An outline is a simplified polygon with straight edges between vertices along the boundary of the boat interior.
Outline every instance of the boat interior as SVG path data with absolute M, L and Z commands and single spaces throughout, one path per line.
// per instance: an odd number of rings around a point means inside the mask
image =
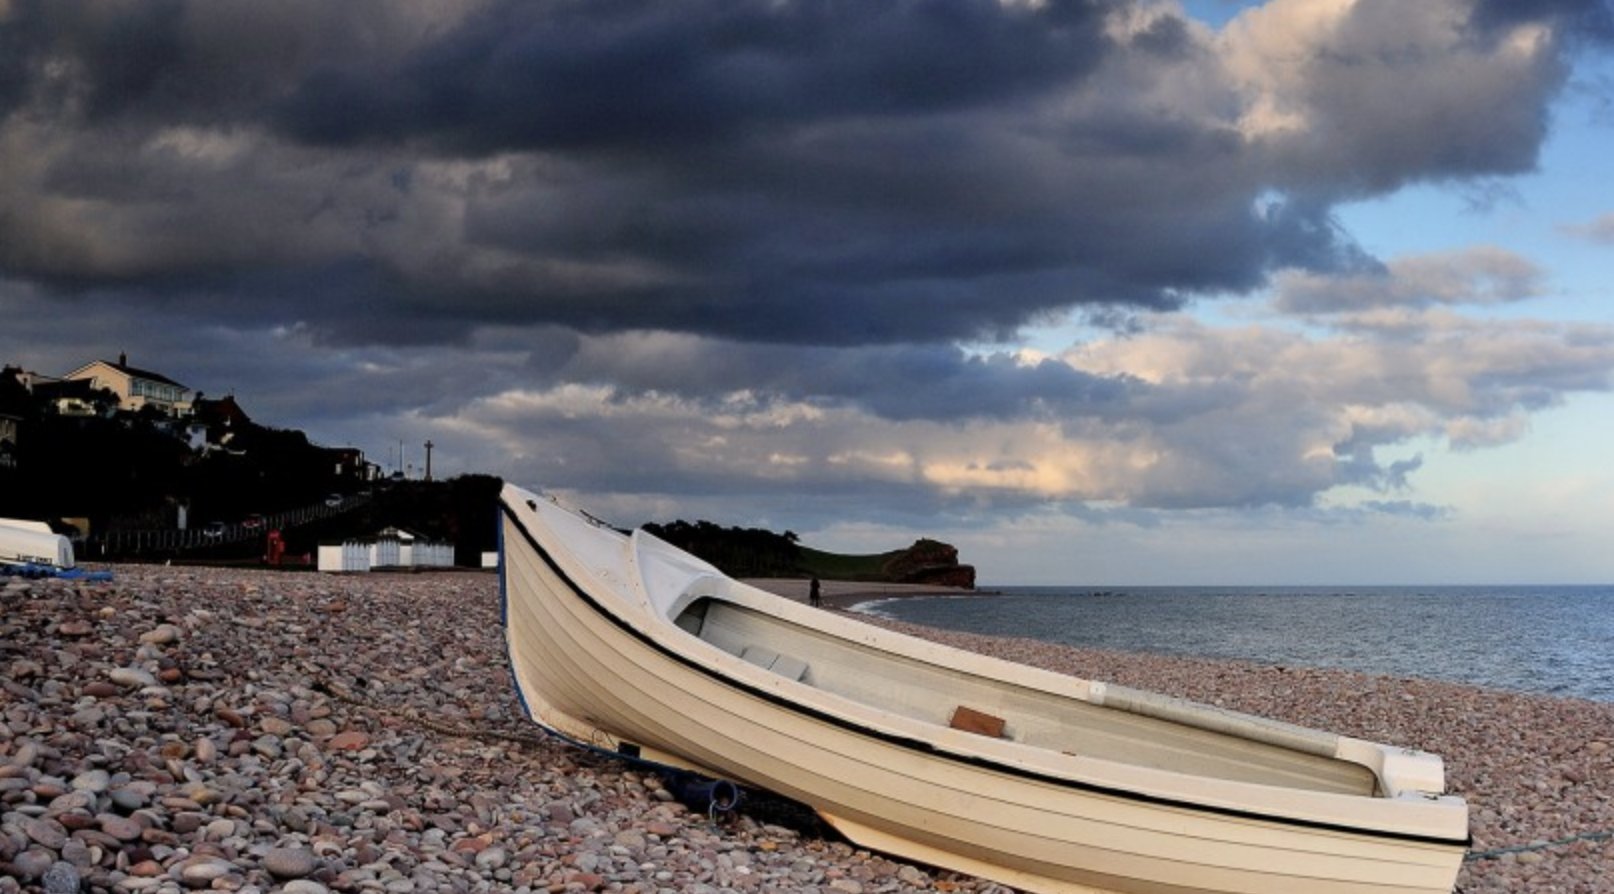
M 916 720 L 1051 751 L 1207 777 L 1298 789 L 1366 796 L 1380 793 L 1375 772 L 1361 764 L 1241 734 L 1226 712 L 1214 712 L 1221 726 L 1169 719 L 1053 693 L 892 653 L 718 598 L 700 597 L 691 601 L 673 618 L 678 627 L 712 646 L 792 680 L 845 699 Z

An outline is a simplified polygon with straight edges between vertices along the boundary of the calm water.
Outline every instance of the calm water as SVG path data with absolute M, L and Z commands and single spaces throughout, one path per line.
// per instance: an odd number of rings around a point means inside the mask
M 1446 679 L 1503 689 L 1614 701 L 1614 586 L 1447 587 L 1260 588 L 1254 587 L 1192 588 L 1145 587 L 1112 589 L 1029 587 L 1002 588 L 1001 595 L 887 600 L 865 606 L 865 610 L 902 621 L 989 635 L 1030 637 L 1076 646 L 1338 668 L 1371 673 Z

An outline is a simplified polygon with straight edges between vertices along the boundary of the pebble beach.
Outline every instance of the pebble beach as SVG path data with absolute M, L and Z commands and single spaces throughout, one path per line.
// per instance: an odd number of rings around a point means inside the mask
M 891 859 L 848 845 L 787 803 L 760 797 L 740 813 L 718 820 L 680 805 L 656 775 L 541 736 L 522 714 L 505 665 L 496 576 L 478 571 L 337 576 L 235 569 L 119 565 L 110 584 L 0 578 L 0 892 L 370 892 L 460 891 L 793 892 L 1009 892 L 990 882 Z M 1470 800 L 1475 852 L 1457 882 L 1459 892 L 1614 892 L 1614 764 L 1614 704 L 1501 693 L 1451 684 L 1321 670 L 1079 650 L 1032 641 L 957 634 L 880 622 L 954 646 L 1444 755 L 1449 788 Z

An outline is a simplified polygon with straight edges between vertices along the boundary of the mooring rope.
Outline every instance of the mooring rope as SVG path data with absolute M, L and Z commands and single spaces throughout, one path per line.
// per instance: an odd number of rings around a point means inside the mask
M 1597 842 L 1614 839 L 1614 830 L 1600 830 L 1580 833 L 1561 838 L 1518 845 L 1514 845 L 1479 851 L 1471 851 L 1465 855 L 1465 862 L 1499 859 L 1509 855 L 1544 851 L 1563 847 L 1584 841 Z
M 333 680 L 320 678 L 313 687 L 341 701 L 371 712 L 386 714 L 445 736 L 492 742 L 506 742 L 537 746 L 547 744 L 553 739 L 600 758 L 619 762 L 660 775 L 669 791 L 694 809 L 698 806 L 689 803 L 692 796 L 713 823 L 739 807 L 748 797 L 739 786 L 726 780 L 715 780 L 701 788 L 697 782 L 707 777 L 687 769 L 645 758 L 635 753 L 612 749 L 579 739 L 535 719 L 534 724 L 545 736 L 508 732 L 463 724 L 441 722 L 423 715 L 415 707 L 397 708 L 375 703 L 359 696 Z

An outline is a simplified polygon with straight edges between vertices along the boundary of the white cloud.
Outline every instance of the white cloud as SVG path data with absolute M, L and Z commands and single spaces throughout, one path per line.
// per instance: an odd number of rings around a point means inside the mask
M 1585 224 L 1567 225 L 1562 228 L 1564 232 L 1599 244 L 1614 245 L 1614 213 L 1609 213 L 1601 216 Z
M 1485 305 L 1522 301 L 1542 294 L 1544 273 L 1536 264 L 1513 252 L 1494 246 L 1479 246 L 1454 251 L 1398 258 L 1387 262 L 1382 270 L 1331 275 L 1288 270 L 1277 273 L 1274 283 L 1274 305 L 1289 313 L 1335 313 L 1397 307 L 1419 308 L 1434 305 Z
M 1246 100 L 1238 125 L 1246 138 L 1269 149 L 1279 175 L 1350 192 L 1378 190 L 1411 180 L 1493 170 L 1524 170 L 1532 166 L 1546 123 L 1538 110 L 1541 97 L 1557 89 L 1563 78 L 1554 32 L 1546 24 L 1526 21 L 1495 34 L 1481 34 L 1474 26 L 1470 0 L 1273 0 L 1240 13 L 1218 36 L 1217 47 L 1231 78 L 1244 89 Z

